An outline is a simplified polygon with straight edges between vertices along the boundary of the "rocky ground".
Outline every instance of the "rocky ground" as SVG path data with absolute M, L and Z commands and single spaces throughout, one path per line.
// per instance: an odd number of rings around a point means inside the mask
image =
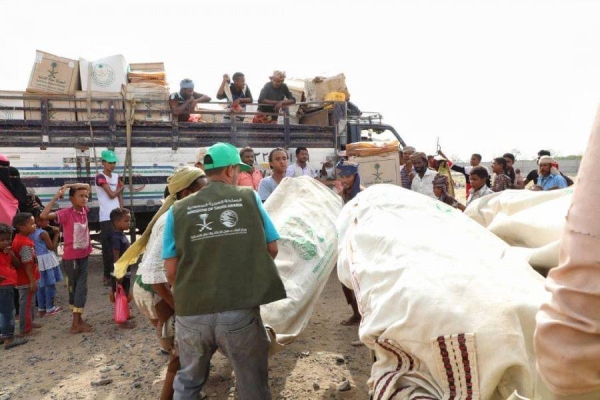
M 95 328 L 94 333 L 73 335 L 68 333 L 71 317 L 67 311 L 57 315 L 38 319 L 44 325 L 28 344 L 9 350 L 0 350 L 0 400 L 15 399 L 158 399 L 166 369 L 167 356 L 161 354 L 150 323 L 141 314 L 132 302 L 131 307 L 136 327 L 131 330 L 118 329 L 112 319 L 112 306 L 107 297 L 107 288 L 102 286 L 100 254 L 91 255 L 88 300 L 85 317 Z M 296 341 L 270 360 L 270 380 L 273 399 L 368 399 L 367 382 L 370 370 L 369 352 L 365 346 L 353 347 L 350 343 L 357 339 L 357 327 L 340 326 L 340 321 L 350 315 L 350 309 L 346 304 L 334 269 L 308 325 Z M 227 399 L 236 398 L 231 368 L 224 357 L 217 352 L 213 358 L 211 375 L 203 391 L 208 399 Z M 59 284 L 57 303 L 67 309 L 67 296 L 64 284 Z

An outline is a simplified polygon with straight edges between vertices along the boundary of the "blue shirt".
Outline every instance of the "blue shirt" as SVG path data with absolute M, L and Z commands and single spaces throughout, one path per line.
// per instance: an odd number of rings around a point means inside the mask
M 172 213 L 172 207 L 167 211 L 167 215 L 165 223 L 163 238 L 163 245 L 162 258 L 165 259 L 177 257 L 175 238 L 175 232 L 173 212 Z M 263 220 L 263 227 L 266 239 L 266 244 L 280 239 L 280 236 L 273 223 L 263 206 L 261 199 L 255 191 L 254 193 L 255 199 Z
M 45 230 L 41 228 L 36 228 L 35 232 L 29 235 L 29 239 L 33 240 L 35 251 L 37 256 L 44 255 L 49 253 L 49 249 L 47 247 L 46 242 L 41 238 L 41 234 L 46 231 Z
M 266 201 L 268 197 L 272 194 L 278 185 L 275 181 L 272 176 L 268 176 L 268 177 L 263 178 L 260 182 L 258 190 L 258 194 L 260 198 L 262 201 Z
M 566 188 L 567 184 L 566 180 L 559 174 L 555 175 L 551 174 L 545 177 L 540 175 L 538 178 L 537 185 L 543 188 L 541 189 L 545 191 L 556 187 L 561 188 Z

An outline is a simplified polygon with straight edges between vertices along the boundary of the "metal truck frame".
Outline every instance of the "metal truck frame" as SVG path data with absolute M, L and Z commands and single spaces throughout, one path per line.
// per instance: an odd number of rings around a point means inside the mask
M 229 121 L 219 123 L 199 123 L 177 122 L 176 117 L 172 122 L 140 121 L 134 119 L 135 101 L 97 98 L 87 104 L 87 109 L 75 107 L 59 108 L 52 106 L 52 102 L 63 100 L 73 102 L 73 97 L 47 96 L 26 94 L 26 100 L 36 99 L 39 107 L 34 110 L 39 119 L 12 119 L 12 113 L 23 110 L 31 112 L 31 108 L 6 106 L 2 104 L 5 99 L 15 100 L 15 96 L 3 96 L 0 92 L 0 153 L 5 154 L 19 171 L 26 188 L 33 189 L 45 204 L 63 184 L 78 182 L 88 183 L 94 188 L 94 176 L 102 170 L 99 155 L 104 148 L 114 150 L 119 158 L 116 171 L 123 178 L 127 188 L 124 192 L 124 205 L 133 210 L 137 228 L 143 230 L 161 204 L 167 177 L 178 167 L 195 164 L 197 149 L 208 147 L 217 142 L 228 142 L 239 148 L 249 146 L 254 148 L 258 167 L 268 172 L 268 154 L 273 148 L 280 147 L 287 150 L 292 164 L 295 152 L 291 151 L 300 146 L 308 147 L 311 157 L 310 164 L 313 168 L 327 158 L 335 161 L 340 150 L 344 150 L 346 144 L 362 140 L 397 140 L 405 147 L 404 141 L 393 127 L 381 123 L 381 115 L 372 112 L 362 117 L 348 117 L 345 102 L 299 103 L 321 111 L 328 106 L 329 125 L 290 124 L 290 116 L 285 112 L 282 124 L 254 124 L 241 122 L 227 111 L 214 111 L 210 113 L 230 115 Z M 52 118 L 58 112 L 87 112 L 103 118 L 92 121 L 57 121 Z M 89 220 L 93 230 L 98 226 L 98 206 L 94 189 L 92 189 Z M 59 206 L 66 206 L 69 199 L 60 201 Z M 123 112 L 125 117 L 117 118 Z

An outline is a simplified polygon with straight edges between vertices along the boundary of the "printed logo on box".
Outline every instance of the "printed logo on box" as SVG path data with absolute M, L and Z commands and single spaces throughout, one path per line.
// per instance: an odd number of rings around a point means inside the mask
M 92 74 L 92 80 L 95 85 L 101 87 L 105 88 L 111 85 L 115 80 L 115 71 L 110 65 L 101 63 L 93 67 Z

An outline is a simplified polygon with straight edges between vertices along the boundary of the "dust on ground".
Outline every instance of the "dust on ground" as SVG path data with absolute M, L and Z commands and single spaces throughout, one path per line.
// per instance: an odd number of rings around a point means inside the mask
M 0 386 L 0 400 L 15 399 L 158 399 L 166 370 L 167 356 L 161 354 L 154 333 L 154 329 L 132 302 L 130 306 L 136 327 L 131 330 L 118 329 L 112 318 L 113 308 L 108 299 L 108 288 L 102 286 L 102 262 L 99 253 L 90 256 L 88 285 L 89 289 L 84 317 L 95 329 L 94 333 L 73 335 L 68 333 L 72 315 L 66 310 L 60 314 L 36 319 L 44 325 L 28 344 L 6 351 L 0 348 L 0 364 L 2 375 Z M 357 326 L 349 327 L 340 325 L 340 321 L 351 315 L 351 309 L 346 303 L 334 269 L 316 306 L 308 325 L 295 342 L 271 358 L 269 363 L 271 391 L 274 399 L 343 399 L 362 400 L 368 398 L 367 382 L 371 365 L 368 349 L 364 346 L 354 347 L 350 343 L 357 339 Z M 203 390 L 208 399 L 231 399 L 237 397 L 230 391 L 234 384 L 231 368 L 224 357 L 217 352 L 213 358 L 209 380 Z M 63 282 L 57 285 L 57 304 L 67 309 L 67 293 Z M 347 378 L 352 388 L 348 391 L 338 391 L 338 385 Z M 100 380 L 113 380 L 104 386 L 91 386 Z

